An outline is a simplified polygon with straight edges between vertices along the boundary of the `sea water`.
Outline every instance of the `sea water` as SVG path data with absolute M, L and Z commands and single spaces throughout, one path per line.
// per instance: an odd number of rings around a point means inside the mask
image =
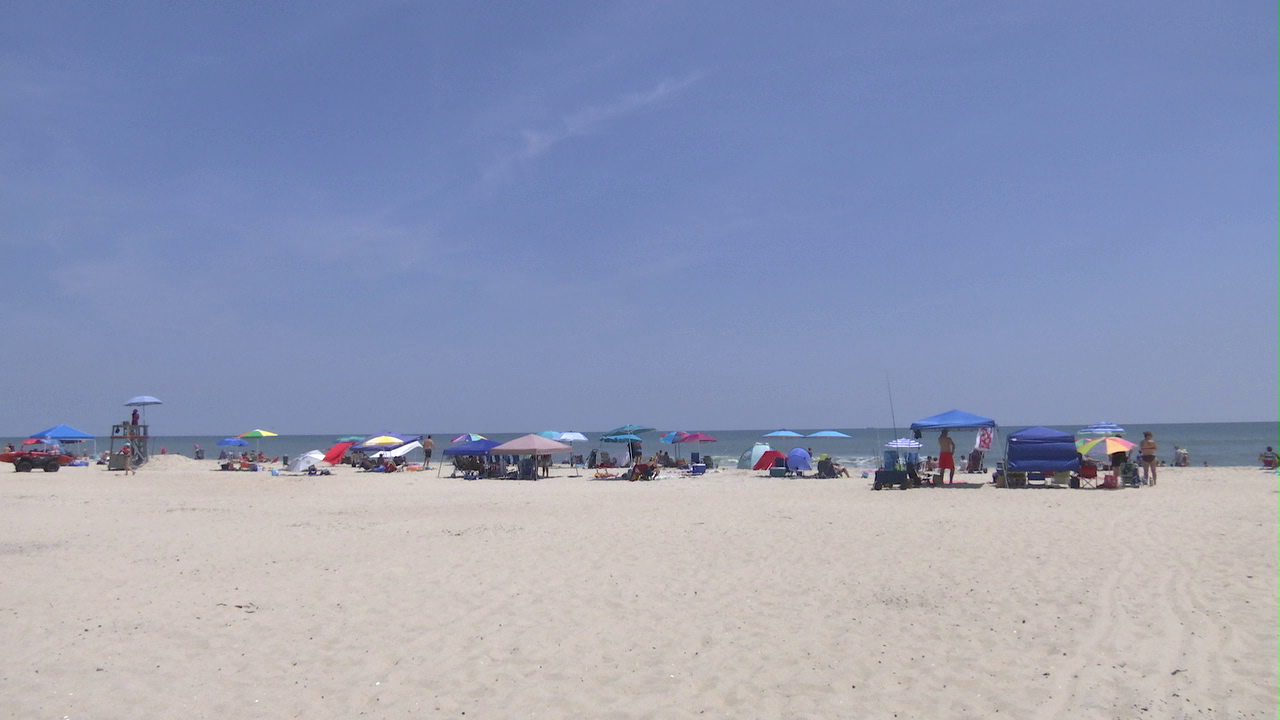
M 805 435 L 822 430 L 837 430 L 852 436 L 848 438 L 764 437 L 771 430 L 727 430 L 680 428 L 687 431 L 702 431 L 716 438 L 718 442 L 673 444 L 660 442 L 659 437 L 671 428 L 643 434 L 643 453 L 647 456 L 664 449 L 674 457 L 688 458 L 692 451 L 711 456 L 717 464 L 733 466 L 741 455 L 759 441 L 785 453 L 795 447 L 811 449 L 815 457 L 829 453 L 838 463 L 857 468 L 873 468 L 879 465 L 885 442 L 912 435 L 907 428 L 790 428 Z M 1187 449 L 1193 466 L 1253 466 L 1266 446 L 1278 446 L 1276 422 L 1245 422 L 1241 423 L 1120 424 L 1128 430 L 1123 437 L 1137 443 L 1145 430 L 1153 432 L 1159 447 L 1158 458 L 1172 465 L 1175 444 Z M 336 435 L 282 435 L 249 442 L 245 448 L 225 448 L 234 451 L 262 452 L 269 458 L 293 457 L 310 450 L 325 451 L 336 442 Z M 152 436 L 150 446 L 151 454 L 169 453 L 193 456 L 196 444 L 205 451 L 206 458 L 216 458 L 222 449 L 217 444 L 223 436 Z M 600 433 L 571 428 L 584 433 L 591 440 L 574 444 L 574 454 L 586 455 L 593 449 L 601 448 L 617 456 L 626 445 L 599 442 Z M 112 450 L 110 438 L 100 437 L 95 441 L 66 447 L 77 455 Z M 1024 426 L 1000 427 L 992 452 L 988 454 L 988 468 L 994 468 L 994 459 L 1002 458 L 1004 437 Z M 958 454 L 966 454 L 975 446 L 975 431 L 952 431 Z M 920 456 L 938 456 L 937 431 L 928 431 L 921 438 Z M 434 432 L 436 461 L 460 432 Z M 526 433 L 484 433 L 490 439 L 503 443 Z M 1083 426 L 1054 426 L 1064 432 L 1075 433 Z M 22 438 L 0 438 L 0 442 L 20 443 Z M 422 458 L 417 450 L 409 455 L 411 461 Z

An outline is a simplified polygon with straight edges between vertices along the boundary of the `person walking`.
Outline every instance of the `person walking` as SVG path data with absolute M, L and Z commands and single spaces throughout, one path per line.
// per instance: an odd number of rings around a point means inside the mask
M 136 470 L 133 469 L 133 457 L 131 445 L 126 442 L 121 448 L 121 454 L 123 458 L 123 470 L 125 475 L 136 475 Z
M 1152 486 L 1156 486 L 1157 476 L 1157 468 L 1156 455 L 1158 446 L 1151 431 L 1145 431 L 1143 440 L 1139 443 L 1139 453 L 1142 465 L 1143 481 Z

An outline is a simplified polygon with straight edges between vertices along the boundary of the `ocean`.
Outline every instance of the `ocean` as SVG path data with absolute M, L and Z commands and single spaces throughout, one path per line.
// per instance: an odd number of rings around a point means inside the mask
M 910 437 L 909 429 L 873 428 L 791 428 L 806 435 L 821 430 L 839 430 L 851 438 L 763 438 L 770 430 L 709 430 L 682 428 L 687 431 L 699 430 L 717 438 L 716 443 L 670 445 L 659 441 L 659 436 L 670 428 L 644 434 L 643 452 L 647 455 L 663 449 L 686 458 L 693 451 L 712 456 L 718 464 L 733 463 L 756 442 L 765 442 L 784 453 L 794 447 L 811 448 L 815 455 L 828 453 L 841 464 L 858 468 L 878 467 L 884 444 L 898 437 Z M 1278 423 L 1273 422 L 1246 422 L 1238 423 L 1148 424 L 1142 425 L 1119 423 L 1127 429 L 1124 437 L 1134 442 L 1140 440 L 1144 431 L 1152 431 L 1160 447 L 1158 458 L 1172 464 L 1175 443 L 1189 450 L 1192 464 L 1198 466 L 1253 466 L 1266 446 L 1277 446 Z M 248 442 L 250 451 L 259 447 L 269 457 L 294 456 L 313 449 L 325 450 L 335 442 L 336 435 L 282 435 Z M 162 451 L 191 456 L 197 444 L 204 448 L 208 458 L 217 457 L 221 436 L 152 436 L 151 451 L 155 455 Z M 575 453 L 585 455 L 598 446 L 616 454 L 620 445 L 598 443 L 600 432 L 580 431 L 592 441 L 575 445 Z M 102 436 L 92 443 L 69 447 L 77 453 L 94 453 L 111 449 L 110 438 Z M 959 452 L 967 453 L 974 446 L 976 435 L 973 431 L 952 432 Z M 994 467 L 994 459 L 1003 456 L 1003 436 L 1024 426 L 1001 427 L 995 448 L 988 456 L 988 468 Z M 431 432 L 436 442 L 436 459 L 460 432 Z M 922 439 L 921 455 L 937 455 L 937 432 L 928 432 Z M 499 442 L 513 439 L 525 433 L 496 433 L 485 436 Z M 1082 426 L 1053 426 L 1065 432 L 1075 433 Z M 0 442 L 20 443 L 22 438 L 0 438 Z

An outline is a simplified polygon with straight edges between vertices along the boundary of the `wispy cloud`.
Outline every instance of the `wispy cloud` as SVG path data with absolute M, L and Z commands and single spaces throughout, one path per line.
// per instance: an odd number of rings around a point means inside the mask
M 665 79 L 649 90 L 624 94 L 610 101 L 581 109 L 567 115 L 549 129 L 525 129 L 522 133 L 524 144 L 518 156 L 518 160 L 529 161 L 544 155 L 558 145 L 573 138 L 590 134 L 614 119 L 639 111 L 680 92 L 702 78 L 699 72 L 677 79 Z

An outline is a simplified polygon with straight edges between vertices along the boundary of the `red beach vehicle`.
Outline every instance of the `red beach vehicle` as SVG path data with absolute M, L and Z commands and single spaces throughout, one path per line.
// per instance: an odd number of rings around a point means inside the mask
M 0 453 L 0 462 L 13 463 L 16 472 L 29 472 L 35 469 L 41 469 L 45 472 L 56 472 L 64 465 L 70 464 L 73 460 L 73 456 L 54 451 L 16 450 L 11 452 Z

